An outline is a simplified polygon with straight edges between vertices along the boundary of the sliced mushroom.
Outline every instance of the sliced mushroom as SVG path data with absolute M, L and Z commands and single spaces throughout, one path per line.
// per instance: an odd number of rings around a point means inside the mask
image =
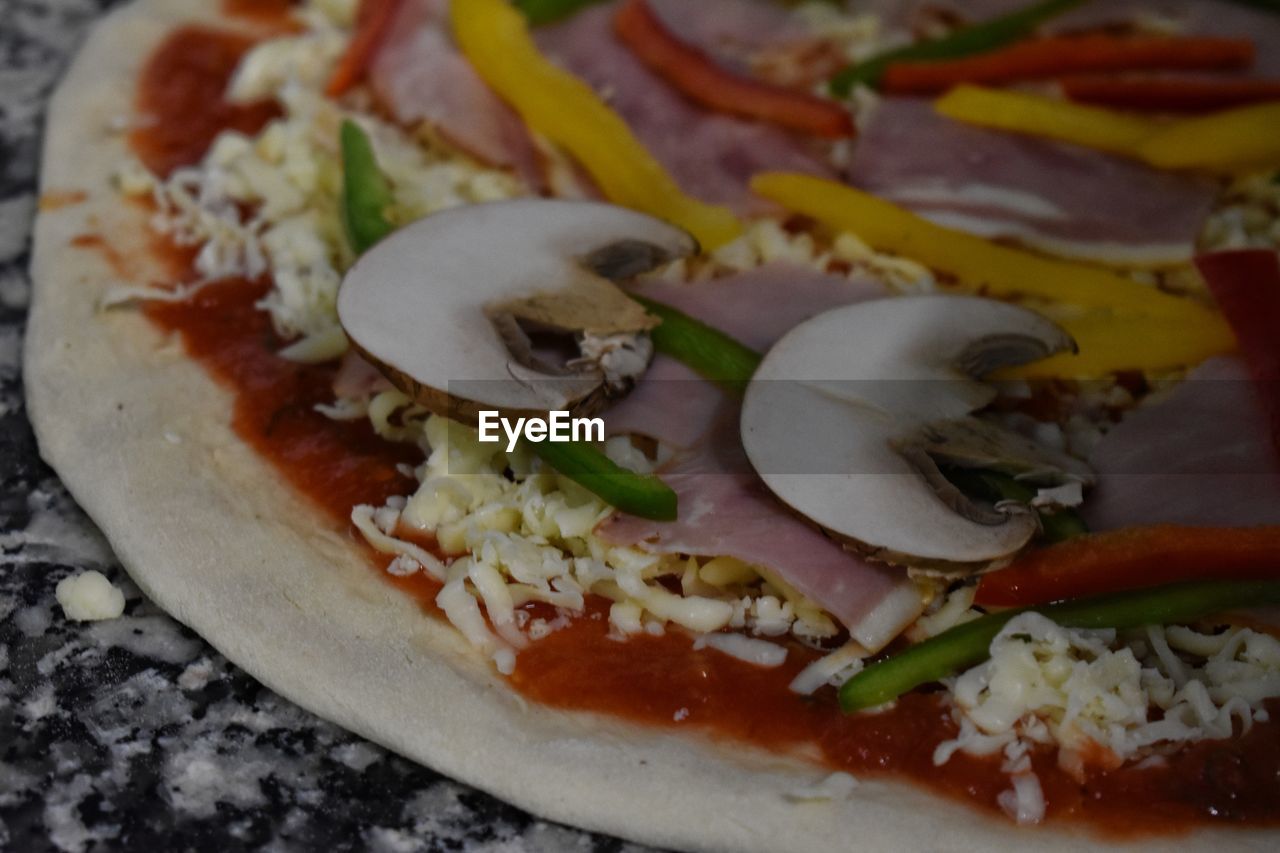
M 1037 514 L 1021 504 L 976 505 L 947 482 L 938 469 L 938 461 L 1028 473 L 1050 482 L 1090 476 L 1083 464 L 972 415 L 993 401 L 997 391 L 978 378 L 1000 367 L 1028 363 L 1074 347 L 1073 341 L 1057 326 L 1029 310 L 992 300 L 949 295 L 884 299 L 837 308 L 794 328 L 767 354 L 746 391 L 741 418 L 742 439 L 750 461 L 772 491 L 789 506 L 860 550 L 893 562 L 948 571 L 975 569 L 1018 552 L 1038 530 Z
M 603 203 L 530 199 L 463 206 L 429 216 L 395 232 L 361 257 L 344 278 L 337 305 L 340 322 L 355 346 L 398 387 L 432 411 L 473 423 L 479 410 L 490 409 L 511 416 L 561 410 L 588 415 L 628 387 L 647 365 L 653 351 L 646 333 L 658 322 L 607 278 L 627 278 L 696 252 L 696 243 L 687 233 L 643 214 Z

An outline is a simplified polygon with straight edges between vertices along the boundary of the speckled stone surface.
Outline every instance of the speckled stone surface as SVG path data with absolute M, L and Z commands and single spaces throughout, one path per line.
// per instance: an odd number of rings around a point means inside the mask
M 0 0 L 0 639 L 0 850 L 305 850 L 613 851 L 637 847 L 543 822 L 328 724 L 263 687 L 141 596 L 113 558 L 109 547 L 40 459 L 23 406 L 20 361 L 23 322 L 31 288 L 26 274 L 44 105 L 68 58 L 110 0 Z M 125 616 L 107 622 L 77 623 L 66 620 L 53 595 L 58 580 L 88 568 L 100 569 L 126 592 Z

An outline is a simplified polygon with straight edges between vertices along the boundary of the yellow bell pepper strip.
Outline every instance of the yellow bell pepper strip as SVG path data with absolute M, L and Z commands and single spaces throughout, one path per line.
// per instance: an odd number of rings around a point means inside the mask
M 725 207 L 707 204 L 685 194 L 657 160 L 643 146 L 620 117 L 587 84 L 543 57 L 532 38 L 526 18 L 505 0 L 455 0 L 450 5 L 450 17 L 456 42 L 481 77 L 520 114 L 530 127 L 570 153 L 584 167 L 610 201 L 661 218 L 690 232 L 706 250 L 713 250 L 742 234 L 742 223 Z
M 1196 170 L 1220 173 L 1229 173 L 1280 166 L 1280 103 L 1273 102 L 1240 107 L 1203 116 L 1168 122 L 1027 93 L 962 85 L 935 101 L 935 109 L 944 116 L 978 126 L 1054 139 L 1137 159 L 1157 168 L 1169 170 Z
M 1202 117 L 1177 121 L 1146 139 L 1137 148 L 1137 156 L 1153 166 L 1163 169 L 1192 169 L 1216 172 L 1233 172 L 1262 169 L 1280 166 L 1280 103 L 1274 102 L 1232 109 Z
M 909 257 L 954 276 L 963 288 L 1002 297 L 1033 297 L 1093 308 L 1101 308 L 1158 316 L 1184 316 L 1194 304 L 1096 266 L 1047 258 L 938 225 L 892 203 L 842 183 L 798 173 L 765 172 L 754 176 L 751 186 L 755 193 L 790 210 L 807 216 L 834 230 L 851 232 L 875 248 Z
M 1165 293 L 1099 267 L 1047 258 L 939 226 L 891 203 L 840 183 L 798 173 L 761 173 L 752 180 L 753 191 L 787 209 L 805 215 L 833 230 L 851 232 L 877 249 L 909 257 L 950 275 L 960 289 L 1003 298 L 1027 297 L 1069 304 L 1090 310 L 1067 317 L 1051 314 L 1079 343 L 1079 354 L 1064 354 L 1011 371 L 1009 375 L 1085 377 L 1132 369 L 1154 370 L 1196 363 L 1207 356 L 1234 350 L 1234 337 L 1221 315 L 1193 301 Z
M 1174 317 L 1116 313 L 1096 308 L 1066 318 L 1046 311 L 1076 342 L 1079 352 L 1060 354 L 1035 362 L 997 372 L 993 377 L 999 379 L 1088 378 L 1129 370 L 1157 371 L 1197 364 L 1207 358 L 1237 350 L 1236 339 L 1225 319 L 1220 314 L 1189 300 L 1182 300 L 1185 304 L 1186 316 Z
M 948 118 L 988 128 L 1044 137 L 1131 157 L 1135 156 L 1141 145 L 1164 126 L 1158 121 L 1098 107 L 1087 106 L 1023 92 L 990 89 L 962 84 L 935 101 L 935 110 Z

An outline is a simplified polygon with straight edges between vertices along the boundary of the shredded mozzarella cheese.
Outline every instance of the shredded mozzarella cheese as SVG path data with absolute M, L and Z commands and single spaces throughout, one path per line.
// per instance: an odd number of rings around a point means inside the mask
M 992 642 L 990 660 L 952 680 L 948 688 L 960 736 L 937 746 L 934 764 L 945 764 L 957 750 L 980 756 L 1004 752 L 1014 788 L 1000 803 L 1022 823 L 1044 812 L 1038 781 L 1032 784 L 1028 753 L 1037 746 L 1056 748 L 1059 765 L 1081 779 L 1089 765 L 1113 768 L 1148 755 L 1153 747 L 1227 737 L 1265 717 L 1264 701 L 1280 696 L 1280 639 L 1241 627 L 1210 634 L 1179 626 L 1149 627 L 1141 636 L 1118 640 L 1115 631 L 1067 629 L 1036 613 L 1028 611 L 1013 618 Z

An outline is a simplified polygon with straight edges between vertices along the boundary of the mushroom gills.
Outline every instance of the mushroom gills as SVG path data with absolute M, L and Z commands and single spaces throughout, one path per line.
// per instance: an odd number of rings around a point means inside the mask
M 696 243 L 687 233 L 641 213 L 598 202 L 523 199 L 464 206 L 432 215 L 398 230 L 360 257 L 344 279 L 337 303 L 342 325 L 355 346 L 397 386 L 433 412 L 474 424 L 481 410 L 496 410 L 505 416 L 529 416 L 559 409 L 586 416 L 606 407 L 611 399 L 626 392 L 647 367 L 653 352 L 648 332 L 659 322 L 610 280 L 632 277 L 697 251 Z
M 891 562 L 950 573 L 975 571 L 1009 558 L 1028 543 L 1040 527 L 1035 510 L 1017 502 L 981 503 L 971 500 L 947 480 L 939 466 L 987 468 L 1045 484 L 1093 480 L 1087 465 L 973 414 L 995 400 L 996 390 L 978 380 L 988 372 L 1074 348 L 1072 340 L 1051 322 L 1025 309 L 989 299 L 950 296 L 888 298 L 837 308 L 795 327 L 766 356 L 746 392 L 741 423 L 743 442 L 753 466 L 778 498 L 857 550 Z

